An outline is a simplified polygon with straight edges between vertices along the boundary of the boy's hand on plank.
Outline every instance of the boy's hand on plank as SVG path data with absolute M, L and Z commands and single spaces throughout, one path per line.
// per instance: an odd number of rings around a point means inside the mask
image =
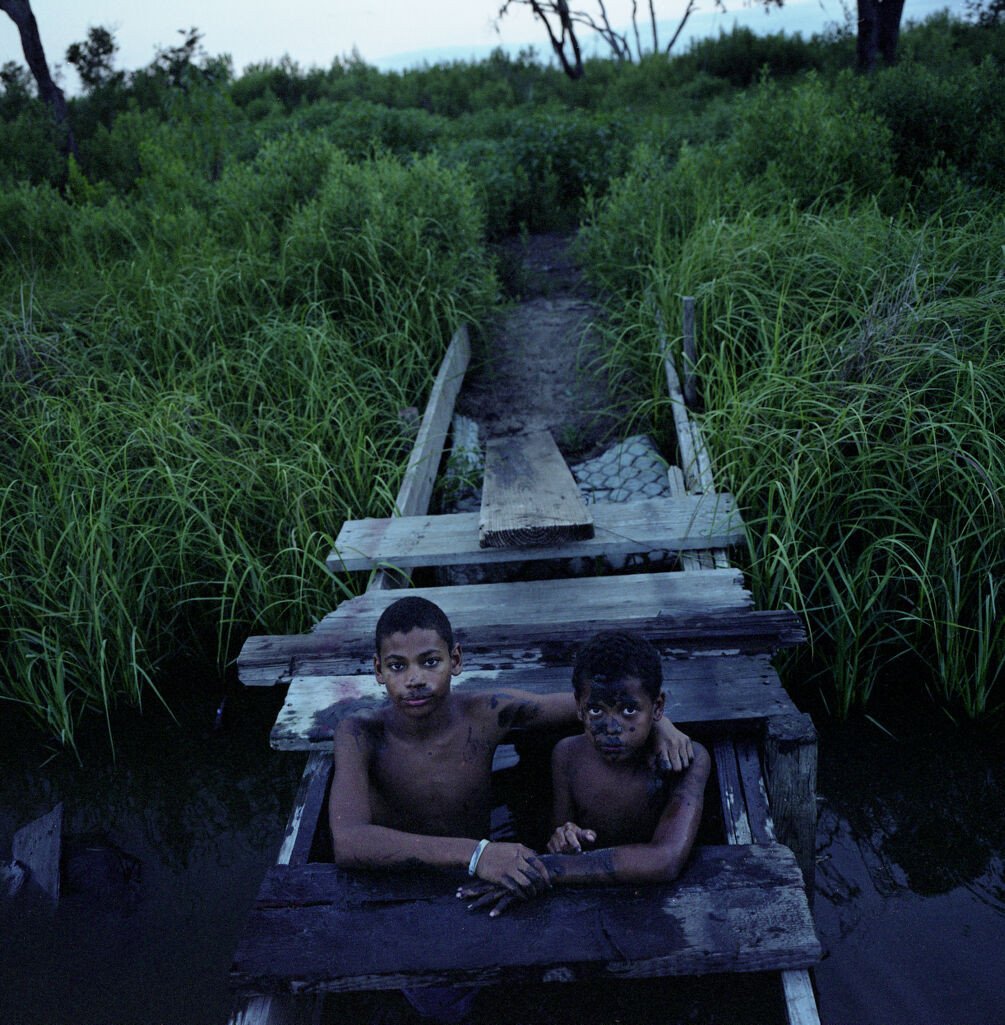
M 503 887 L 517 897 L 525 899 L 543 891 L 551 884 L 548 870 L 535 851 L 519 843 L 491 842 L 484 850 L 477 862 L 475 874 L 483 882 Z
M 656 739 L 653 767 L 666 771 L 681 771 L 689 766 L 694 758 L 694 750 L 691 739 L 666 718 L 662 718 L 654 724 L 653 734 Z
M 573 855 L 582 853 L 584 847 L 592 847 L 596 840 L 596 834 L 593 830 L 583 829 L 572 822 L 568 822 L 556 828 L 547 845 L 547 852 L 554 854 L 568 854 Z
M 511 904 L 518 900 L 526 900 L 527 896 L 521 893 L 512 891 L 500 885 L 482 882 L 461 886 L 455 895 L 459 898 L 473 901 L 468 906 L 467 910 L 478 910 L 489 906 L 489 917 L 497 917 Z

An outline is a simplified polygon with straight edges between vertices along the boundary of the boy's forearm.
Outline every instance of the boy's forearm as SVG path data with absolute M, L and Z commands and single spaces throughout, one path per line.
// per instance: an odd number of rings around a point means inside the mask
M 335 864 L 343 868 L 405 869 L 415 867 L 454 868 L 466 868 L 478 843 L 474 839 L 413 834 L 380 826 L 366 824 L 332 831 Z
M 685 864 L 689 850 L 645 844 L 603 848 L 572 855 L 546 854 L 541 856 L 555 885 L 617 885 L 668 882 L 677 876 Z

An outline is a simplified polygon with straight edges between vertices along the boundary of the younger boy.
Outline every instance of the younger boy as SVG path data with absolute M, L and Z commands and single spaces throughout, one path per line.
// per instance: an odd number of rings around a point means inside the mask
M 511 728 L 574 725 L 579 714 L 572 694 L 539 695 L 513 690 L 475 693 L 453 692 L 450 681 L 462 671 L 462 655 L 445 614 L 434 604 L 413 594 L 389 605 L 376 625 L 374 666 L 377 679 L 385 686 L 390 703 L 370 715 L 354 715 L 342 721 L 336 730 L 334 776 L 328 805 L 335 861 L 343 867 L 394 868 L 425 866 L 463 869 L 514 899 L 532 897 L 552 882 L 545 859 L 523 844 L 487 842 L 491 799 L 491 769 L 494 750 Z M 687 767 L 694 753 L 689 739 L 664 720 L 659 725 L 659 757 L 675 768 Z
M 711 768 L 708 752 L 699 744 L 693 743 L 693 760 L 674 775 L 652 767 L 649 760 L 655 730 L 662 719 L 665 697 L 662 691 L 662 669 L 658 653 L 645 639 L 627 632 L 607 632 L 595 635 L 578 653 L 573 672 L 573 688 L 583 733 L 560 741 L 553 750 L 553 833 L 542 861 L 552 885 L 624 884 L 666 882 L 679 875 L 692 848 L 701 817 L 705 785 Z M 491 916 L 498 915 L 514 898 L 502 888 L 476 885 L 460 888 L 458 897 L 477 897 L 471 908 L 492 905 Z

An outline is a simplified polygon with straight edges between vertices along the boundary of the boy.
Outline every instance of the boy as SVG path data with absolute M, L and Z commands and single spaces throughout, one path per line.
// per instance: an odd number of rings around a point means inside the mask
M 462 869 L 514 899 L 534 896 L 552 882 L 544 859 L 522 844 L 487 841 L 491 809 L 491 766 L 495 749 L 510 728 L 573 725 L 579 712 L 571 694 L 538 695 L 511 690 L 488 693 L 454 693 L 450 681 L 462 671 L 462 654 L 446 615 L 434 604 L 414 594 L 392 603 L 381 616 L 376 627 L 374 668 L 377 678 L 386 688 L 390 704 L 369 715 L 355 715 L 340 722 L 335 734 L 335 770 L 328 803 L 335 862 L 343 867 L 398 868 L 424 866 Z M 694 754 L 690 741 L 667 721 L 659 723 L 659 753 L 668 767 L 686 768 Z
M 665 701 L 659 654 L 645 639 L 627 632 L 608 632 L 595 635 L 578 653 L 573 672 L 573 690 L 584 733 L 559 741 L 553 752 L 553 834 L 541 859 L 552 885 L 627 884 L 671 881 L 682 870 L 692 847 L 701 818 L 704 788 L 710 771 L 710 756 L 700 744 L 693 744 L 693 759 L 674 777 L 653 767 L 648 760 L 654 729 L 661 720 Z M 492 905 L 491 916 L 497 916 L 514 898 L 503 888 L 477 884 L 459 889 L 458 897 L 478 897 L 470 908 Z

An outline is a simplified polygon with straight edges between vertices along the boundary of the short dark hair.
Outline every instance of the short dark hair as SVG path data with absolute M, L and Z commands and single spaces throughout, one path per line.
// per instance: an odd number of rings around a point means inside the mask
M 415 629 L 431 629 L 436 631 L 451 651 L 454 647 L 453 632 L 449 620 L 443 611 L 434 603 L 424 598 L 412 595 L 397 600 L 387 607 L 378 619 L 375 632 L 375 652 L 379 658 L 382 641 L 391 635 L 398 632 L 406 634 Z
M 578 651 L 575 660 L 572 678 L 573 688 L 577 699 L 581 698 L 588 684 L 595 682 L 615 683 L 630 677 L 639 679 L 646 694 L 655 702 L 662 689 L 663 677 L 660 656 L 654 646 L 641 635 L 628 631 L 605 631 L 593 635 Z

